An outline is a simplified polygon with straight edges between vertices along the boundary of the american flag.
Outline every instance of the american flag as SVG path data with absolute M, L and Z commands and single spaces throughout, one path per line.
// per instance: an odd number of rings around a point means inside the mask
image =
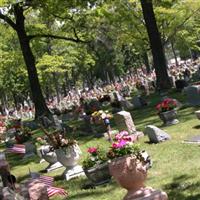
M 68 195 L 66 191 L 64 189 L 55 187 L 49 187 L 47 188 L 48 196 L 48 197 L 52 197 L 54 195 L 59 194 L 57 195 L 67 196 Z
M 48 197 L 51 197 L 55 195 L 60 195 L 67 196 L 68 194 L 64 189 L 51 186 L 53 185 L 54 178 L 49 176 L 44 176 L 40 175 L 40 177 L 38 179 L 47 186 L 47 189 Z
M 14 146 L 10 147 L 9 146 L 6 150 L 7 153 L 14 153 L 21 154 L 25 154 L 25 145 L 21 144 L 14 144 Z

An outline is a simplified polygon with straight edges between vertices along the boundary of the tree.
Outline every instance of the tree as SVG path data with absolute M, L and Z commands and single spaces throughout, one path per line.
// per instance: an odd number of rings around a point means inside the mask
M 165 55 L 163 49 L 161 38 L 156 22 L 155 14 L 154 13 L 152 0 L 140 0 L 141 2 L 142 9 L 145 22 L 147 31 L 148 32 L 149 40 L 153 58 L 153 62 L 155 70 L 157 81 L 157 85 L 161 90 L 170 89 L 171 87 L 170 79 L 169 78 L 167 69 L 167 65 Z
M 47 117 L 51 116 L 51 114 L 45 102 L 45 100 L 43 96 L 38 78 L 38 77 L 35 60 L 30 44 L 30 42 L 33 38 L 42 37 L 58 39 L 62 39 L 74 42 L 80 42 L 80 41 L 74 29 L 74 38 L 72 37 L 58 36 L 50 34 L 27 34 L 27 31 L 25 27 L 25 17 L 24 12 L 31 7 L 35 9 L 35 8 L 40 7 L 39 3 L 34 4 L 32 5 L 30 1 L 26 1 L 24 2 L 16 3 L 11 5 L 5 9 L 1 9 L 0 12 L 0 19 L 1 19 L 16 31 L 20 45 L 24 60 L 27 68 L 30 85 L 32 96 L 33 101 L 35 106 L 35 118 L 46 115 Z M 11 19 L 13 18 L 14 20 Z

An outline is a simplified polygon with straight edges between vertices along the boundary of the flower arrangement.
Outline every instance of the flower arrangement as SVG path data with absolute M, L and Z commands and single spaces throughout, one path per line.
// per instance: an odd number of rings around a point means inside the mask
M 65 138 L 64 137 L 62 133 L 58 131 L 56 131 L 52 133 L 47 132 L 47 130 L 45 130 L 42 126 L 42 131 L 44 132 L 47 137 L 50 144 L 55 149 L 66 148 L 70 146 L 76 145 L 77 143 L 77 141 L 73 139 Z
M 87 169 L 90 168 L 91 168 L 106 162 L 108 159 L 104 151 L 102 150 L 98 147 L 89 147 L 87 151 L 89 154 L 85 160 L 83 162 L 83 168 Z
M 139 144 L 134 143 L 134 138 L 126 131 L 122 131 L 115 135 L 114 140 L 114 141 L 109 149 L 107 153 L 106 153 L 101 149 L 98 147 L 92 147 L 88 148 L 87 153 L 88 151 L 89 155 L 83 162 L 83 168 L 87 169 L 90 168 L 95 167 L 101 164 L 105 163 L 110 160 L 128 155 L 132 155 L 136 156 L 138 160 L 151 164 L 150 162 L 150 158 L 146 152 L 145 151 L 141 151 L 140 146 Z
M 99 121 L 103 121 L 106 117 L 108 119 L 112 118 L 112 115 L 107 111 L 100 110 L 98 111 L 93 112 L 91 116 L 93 121 L 94 122 Z
M 172 110 L 176 108 L 177 107 L 177 103 L 174 99 L 168 98 L 164 100 L 160 103 L 156 105 L 156 110 L 157 108 L 158 113 L 160 113 Z
M 114 142 L 110 148 L 107 154 L 107 156 L 109 159 L 113 159 L 119 157 L 125 156 L 126 155 L 133 154 L 139 158 L 140 156 L 140 149 L 139 145 L 134 143 L 134 138 L 126 131 L 122 131 L 115 135 Z

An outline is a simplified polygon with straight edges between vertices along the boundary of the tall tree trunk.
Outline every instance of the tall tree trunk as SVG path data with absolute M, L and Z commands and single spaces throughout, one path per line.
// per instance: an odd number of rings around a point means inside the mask
M 60 100 L 60 96 L 58 82 L 58 77 L 55 71 L 54 73 L 53 71 L 52 76 L 53 74 L 53 79 L 56 92 L 57 101 L 59 104 Z
M 35 61 L 32 51 L 30 47 L 30 42 L 29 38 L 28 38 L 25 30 L 24 21 L 25 18 L 23 14 L 23 9 L 18 5 L 20 4 L 16 4 L 14 7 L 14 12 L 16 20 L 16 25 L 17 29 L 16 30 L 20 44 L 25 63 L 27 68 L 30 85 L 32 96 L 33 101 L 35 106 L 35 118 L 37 118 L 41 116 L 50 116 L 51 113 L 46 105 L 41 89 L 36 68 Z
M 171 88 L 171 85 L 167 70 L 167 66 L 165 57 L 161 40 L 160 33 L 159 33 L 153 8 L 152 0 L 140 0 L 141 2 L 143 14 L 149 38 L 151 50 L 152 52 L 154 66 L 157 80 L 157 86 L 162 90 L 168 89 Z
M 174 55 L 175 62 L 176 66 L 178 66 L 178 62 L 177 57 L 174 46 L 174 42 L 171 40 L 171 45 L 172 51 Z
M 149 74 L 151 70 L 149 62 L 149 60 L 148 56 L 147 51 L 144 51 L 143 54 L 143 60 L 146 67 L 147 73 Z

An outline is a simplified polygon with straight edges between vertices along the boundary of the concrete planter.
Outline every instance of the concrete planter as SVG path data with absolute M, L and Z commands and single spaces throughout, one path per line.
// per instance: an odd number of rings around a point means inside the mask
M 111 174 L 121 187 L 125 188 L 128 191 L 124 198 L 124 200 L 144 199 L 159 200 L 166 200 L 168 199 L 166 193 L 162 192 L 158 190 L 154 190 L 153 188 L 145 187 L 144 183 L 146 179 L 147 175 L 147 168 L 144 162 L 142 162 L 135 157 L 136 156 L 126 155 L 128 156 L 121 157 L 113 160 L 109 165 L 109 169 Z
M 173 125 L 179 123 L 178 119 L 177 118 L 177 114 L 176 110 L 169 110 L 171 111 L 163 112 L 159 113 L 159 116 L 162 121 L 163 121 L 164 125 L 168 126 L 169 125 Z
M 111 176 L 109 170 L 108 164 L 106 161 L 105 163 L 98 165 L 98 166 L 87 169 L 84 169 L 85 174 L 90 181 L 95 185 L 100 185 L 106 183 L 107 183 L 111 180 Z
M 75 177 L 82 175 L 85 175 L 81 166 L 79 164 L 78 166 L 78 161 L 80 158 L 81 151 L 78 145 L 73 145 L 71 146 L 70 146 L 65 149 L 56 149 L 57 160 L 63 165 L 66 169 L 63 175 L 65 176 L 66 180 L 68 180 Z

